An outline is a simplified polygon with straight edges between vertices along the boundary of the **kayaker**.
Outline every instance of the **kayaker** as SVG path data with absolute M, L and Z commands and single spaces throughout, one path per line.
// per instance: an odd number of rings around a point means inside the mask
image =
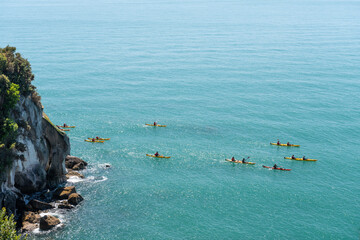
M 273 167 L 275 169 L 277 169 L 277 165 L 275 163 Z
M 278 138 L 277 140 L 277 145 L 280 145 L 281 144 Z
M 235 158 L 233 156 L 231 160 L 234 161 L 235 161 Z
M 303 156 L 303 160 L 307 160 L 305 156 Z
M 157 122 L 154 122 L 154 126 L 157 126 Z
M 92 138 L 92 142 L 95 142 L 95 140 L 96 139 Z
M 96 136 L 96 139 L 99 140 L 99 138 L 100 137 Z
M 245 163 L 245 158 L 243 158 L 242 161 L 242 163 Z
M 287 146 L 291 146 L 292 145 L 288 142 L 287 141 Z
M 296 159 L 294 155 L 292 155 L 291 159 L 292 157 L 292 159 Z
M 68 124 L 64 123 L 63 127 L 67 127 L 67 125 Z
M 157 158 L 159 155 L 159 153 L 157 152 L 154 154 Z

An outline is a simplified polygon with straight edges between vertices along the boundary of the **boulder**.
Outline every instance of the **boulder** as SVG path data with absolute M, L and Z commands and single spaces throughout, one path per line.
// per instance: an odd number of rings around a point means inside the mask
M 34 223 L 27 222 L 23 222 L 23 224 L 22 229 L 21 227 L 22 232 L 30 232 L 34 231 L 37 227 L 38 229 L 38 224 Z
M 29 204 L 31 205 L 32 209 L 37 210 L 45 210 L 53 208 L 53 206 L 51 204 L 37 200 L 33 199 L 34 200 L 31 200 Z
M 68 199 L 68 203 L 72 204 L 73 205 L 77 205 L 79 203 L 83 200 L 83 197 L 80 195 L 76 193 L 72 193 L 69 197 Z
M 25 212 L 23 218 L 23 222 L 34 223 L 39 223 L 40 217 L 40 215 L 33 212 L 27 212 L 29 211 Z M 24 226 L 24 223 L 23 224 Z
M 69 169 L 67 174 L 66 175 L 67 179 L 69 179 L 69 178 L 74 176 L 76 177 L 83 178 L 81 179 L 85 178 L 83 175 L 77 172 L 70 169 Z
M 68 203 L 68 201 L 65 201 L 61 203 L 58 205 L 59 210 L 60 209 L 70 209 L 74 207 L 74 206 Z
M 55 191 L 53 196 L 55 197 L 53 198 L 62 199 L 68 199 L 68 198 L 72 193 L 76 193 L 75 187 L 74 186 L 71 186 L 67 187 L 63 187 L 59 188 Z
M 48 230 L 54 227 L 59 224 L 60 224 L 60 220 L 57 218 L 53 216 L 49 215 L 45 215 L 44 217 L 40 218 L 40 229 L 43 230 Z
M 65 164 L 66 168 L 67 168 L 75 170 L 81 170 L 86 168 L 87 164 L 85 161 L 77 157 L 68 155 L 65 160 Z

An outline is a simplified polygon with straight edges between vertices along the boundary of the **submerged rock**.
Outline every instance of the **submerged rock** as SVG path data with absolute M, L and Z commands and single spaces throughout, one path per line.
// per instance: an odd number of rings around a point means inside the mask
M 63 187 L 59 188 L 55 191 L 53 196 L 55 197 L 53 198 L 62 199 L 68 199 L 68 198 L 72 193 L 76 193 L 75 187 L 74 186 L 71 186 L 67 187 Z
M 73 205 L 76 205 L 80 203 L 83 199 L 83 198 L 80 194 L 74 193 L 73 193 L 69 196 L 68 200 L 68 204 L 69 203 Z
M 60 224 L 60 220 L 57 218 L 53 216 L 49 215 L 46 215 L 40 219 L 40 229 L 43 230 L 48 230 L 54 227 L 59 224 Z

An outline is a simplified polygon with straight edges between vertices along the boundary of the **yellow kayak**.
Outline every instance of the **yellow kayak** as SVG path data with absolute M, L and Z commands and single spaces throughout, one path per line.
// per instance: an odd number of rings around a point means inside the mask
M 300 147 L 300 145 L 296 145 L 292 144 L 288 145 L 286 144 L 282 144 L 278 145 L 277 143 L 269 143 L 272 145 L 282 146 L 291 147 Z
M 226 159 L 224 160 L 231 162 L 237 163 L 248 164 L 253 165 L 257 164 L 253 162 L 245 162 L 243 163 L 242 161 L 238 160 L 233 161 L 230 159 Z
M 100 141 L 98 140 L 102 141 L 106 141 L 111 139 L 109 138 L 97 138 L 99 139 L 94 138 L 95 140 L 96 141 Z M 92 138 L 88 138 L 88 139 L 92 140 Z
M 75 126 L 68 126 L 64 127 L 64 126 L 57 125 L 58 128 L 75 128 Z
M 149 154 L 146 154 L 146 156 L 157 158 L 170 158 L 170 156 L 159 156 L 161 155 L 157 156 Z
M 93 141 L 88 139 L 85 139 L 86 142 L 99 143 L 103 143 L 106 141 L 97 140 Z
M 284 157 L 284 159 L 294 160 L 301 161 L 317 161 L 317 159 L 305 159 L 305 160 L 302 158 L 297 158 L 293 159 L 290 157 Z
M 64 131 L 70 131 L 70 129 L 63 129 L 59 128 L 59 130 Z
M 166 125 L 162 125 L 156 124 L 158 125 L 150 124 L 144 124 L 148 126 L 162 127 L 166 127 Z

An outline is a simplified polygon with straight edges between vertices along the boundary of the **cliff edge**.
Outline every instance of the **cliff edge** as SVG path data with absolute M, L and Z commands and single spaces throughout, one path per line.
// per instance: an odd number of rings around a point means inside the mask
M 70 154 L 70 145 L 68 136 L 52 124 L 50 120 L 44 112 L 40 99 L 31 82 L 34 78 L 30 65 L 26 59 L 22 58 L 19 53 L 15 53 L 16 49 L 11 47 L 0 49 L 0 164 L 0 208 L 5 207 L 9 213 L 20 214 L 21 207 L 25 205 L 24 197 L 31 194 L 53 188 L 67 180 L 66 179 L 65 157 Z

